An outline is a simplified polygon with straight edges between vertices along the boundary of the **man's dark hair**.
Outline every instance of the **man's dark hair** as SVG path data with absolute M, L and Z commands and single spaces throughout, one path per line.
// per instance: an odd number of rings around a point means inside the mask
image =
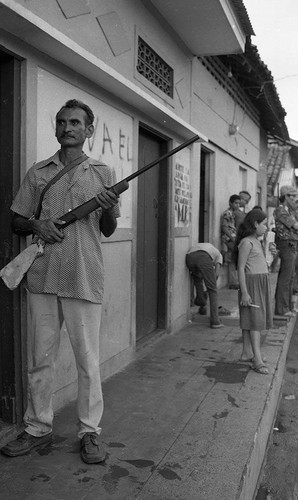
M 231 204 L 238 200 L 240 201 L 241 199 L 239 195 L 235 194 L 233 195 L 231 195 L 229 199 L 229 203 Z
M 85 112 L 87 116 L 86 121 L 86 125 L 92 125 L 94 121 L 94 115 L 90 107 L 81 101 L 74 99 L 67 101 L 56 114 L 56 122 L 58 117 L 58 116 L 63 109 L 67 108 L 71 109 L 72 108 L 79 108 L 85 111 Z
M 249 192 L 245 190 L 241 190 L 239 194 L 240 196 L 240 194 L 244 194 L 250 197 L 248 198 L 251 199 L 251 196 Z

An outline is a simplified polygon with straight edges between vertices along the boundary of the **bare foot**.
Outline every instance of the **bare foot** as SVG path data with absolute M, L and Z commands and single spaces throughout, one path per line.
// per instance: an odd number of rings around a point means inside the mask
M 242 353 L 241 357 L 240 358 L 241 361 L 248 362 L 252 362 L 254 357 L 254 355 L 252 354 L 249 355 L 245 354 Z
M 250 357 L 244 356 L 243 355 L 240 357 L 240 361 L 247 362 L 254 362 L 254 357 L 252 354 Z M 262 363 L 266 363 L 267 361 L 267 360 L 264 356 L 261 361 Z

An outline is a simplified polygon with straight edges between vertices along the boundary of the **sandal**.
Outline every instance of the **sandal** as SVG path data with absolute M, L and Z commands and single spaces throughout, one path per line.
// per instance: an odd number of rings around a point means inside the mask
M 263 374 L 264 375 L 269 374 L 269 370 L 268 369 L 264 364 L 259 364 L 261 365 L 256 365 L 252 366 L 252 369 L 255 371 L 259 374 Z

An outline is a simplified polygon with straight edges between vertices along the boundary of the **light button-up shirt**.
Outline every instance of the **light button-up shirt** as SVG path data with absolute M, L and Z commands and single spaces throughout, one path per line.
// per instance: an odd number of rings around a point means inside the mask
M 46 244 L 44 255 L 36 259 L 27 273 L 27 287 L 31 293 L 48 293 L 63 297 L 82 299 L 97 303 L 102 303 L 104 287 L 104 271 L 99 224 L 103 209 L 99 208 L 80 220 L 70 225 L 64 229 L 64 238 L 61 243 Z M 89 158 L 77 166 L 71 179 L 66 173 L 46 191 L 43 201 L 40 219 L 58 218 L 79 205 L 89 200 L 104 189 L 116 183 L 115 171 L 110 167 L 94 159 Z M 48 159 L 35 164 L 29 169 L 15 198 L 11 207 L 12 211 L 29 219 L 35 212 L 42 191 L 45 186 L 64 166 L 59 159 L 58 152 Z M 121 216 L 118 203 L 113 209 L 115 217 Z

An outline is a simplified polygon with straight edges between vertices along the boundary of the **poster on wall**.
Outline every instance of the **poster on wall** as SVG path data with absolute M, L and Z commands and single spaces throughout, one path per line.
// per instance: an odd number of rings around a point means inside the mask
M 175 227 L 188 227 L 191 220 L 191 197 L 190 174 L 190 151 L 187 149 L 180 152 L 180 154 L 175 157 L 174 176 L 174 196 L 175 218 Z
M 114 168 L 118 182 L 132 173 L 132 149 L 133 127 L 133 118 L 81 89 L 59 78 L 39 67 L 38 73 L 37 108 L 37 162 L 52 156 L 60 147 L 55 137 L 55 117 L 57 112 L 68 99 L 79 99 L 91 108 L 95 116 L 93 136 L 85 142 L 84 151 L 88 156 L 101 161 Z M 131 188 L 120 196 L 121 216 L 118 220 L 118 228 L 131 228 L 132 211 Z

